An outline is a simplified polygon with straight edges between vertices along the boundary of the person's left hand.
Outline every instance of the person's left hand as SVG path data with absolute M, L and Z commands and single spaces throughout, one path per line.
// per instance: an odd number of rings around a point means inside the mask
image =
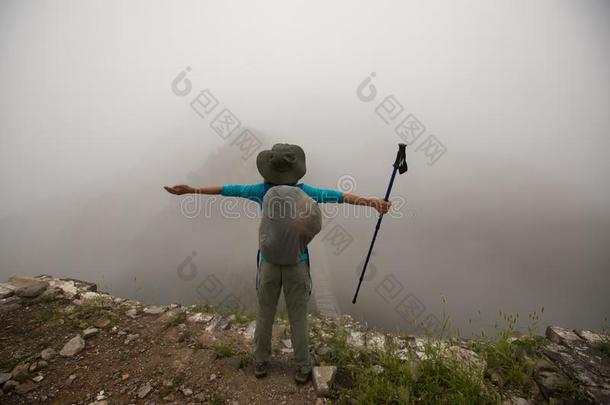
M 386 201 L 382 199 L 375 199 L 373 205 L 376 210 L 381 214 L 384 214 L 388 212 L 391 206 L 391 202 L 390 201 Z

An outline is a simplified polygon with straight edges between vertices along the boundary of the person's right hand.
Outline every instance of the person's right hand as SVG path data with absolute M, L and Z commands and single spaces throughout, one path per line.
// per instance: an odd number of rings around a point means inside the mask
M 168 186 L 164 186 L 165 190 L 172 194 L 179 195 L 187 194 L 193 192 L 193 188 L 187 185 L 181 184 L 182 185 Z

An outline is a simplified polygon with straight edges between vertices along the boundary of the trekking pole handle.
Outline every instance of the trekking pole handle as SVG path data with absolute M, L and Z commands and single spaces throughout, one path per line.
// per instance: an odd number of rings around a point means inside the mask
M 406 149 L 407 145 L 404 143 L 398 143 L 399 149 L 396 156 L 395 162 L 393 163 L 393 167 L 399 170 L 399 174 L 402 174 L 408 170 L 408 166 L 406 160 Z

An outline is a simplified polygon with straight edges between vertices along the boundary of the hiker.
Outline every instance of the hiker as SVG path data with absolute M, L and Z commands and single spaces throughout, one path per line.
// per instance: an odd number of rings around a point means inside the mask
M 257 260 L 257 291 L 258 303 L 255 334 L 254 373 L 257 378 L 266 377 L 268 364 L 271 354 L 272 326 L 274 322 L 280 291 L 283 288 L 291 330 L 291 337 L 296 364 L 295 381 L 302 385 L 310 379 L 312 367 L 309 351 L 309 333 L 307 317 L 307 306 L 311 292 L 311 282 L 308 251 L 305 247 L 304 253 L 295 258 L 296 264 L 279 264 L 270 262 L 261 254 Z M 196 188 L 186 185 L 164 186 L 168 192 L 178 195 L 189 194 L 219 194 L 223 196 L 242 197 L 256 202 L 262 207 L 270 203 L 265 197 L 269 190 L 285 189 L 274 194 L 290 193 L 290 189 L 299 188 L 313 203 L 344 203 L 369 206 L 373 207 L 380 213 L 385 213 L 389 210 L 391 203 L 379 198 L 368 198 L 331 189 L 316 188 L 302 183 L 297 183 L 306 173 L 305 153 L 300 146 L 288 144 L 275 144 L 271 150 L 264 150 L 257 155 L 256 165 L 265 182 L 251 185 L 219 185 Z M 275 250 L 290 249 L 283 246 L 277 246 Z M 310 235 L 307 241 L 314 236 Z

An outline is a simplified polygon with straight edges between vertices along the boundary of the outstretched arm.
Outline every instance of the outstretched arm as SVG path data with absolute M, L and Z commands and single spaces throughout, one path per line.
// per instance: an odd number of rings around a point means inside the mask
M 370 206 L 375 208 L 379 213 L 383 214 L 387 213 L 392 203 L 379 198 L 372 198 L 359 196 L 355 194 L 349 193 L 343 193 L 343 202 L 349 204 Z
M 168 186 L 164 186 L 165 190 L 172 194 L 178 195 L 189 194 L 220 194 L 221 192 L 222 186 L 218 185 L 215 185 L 198 188 L 195 188 L 188 185 L 180 184 L 182 185 Z

